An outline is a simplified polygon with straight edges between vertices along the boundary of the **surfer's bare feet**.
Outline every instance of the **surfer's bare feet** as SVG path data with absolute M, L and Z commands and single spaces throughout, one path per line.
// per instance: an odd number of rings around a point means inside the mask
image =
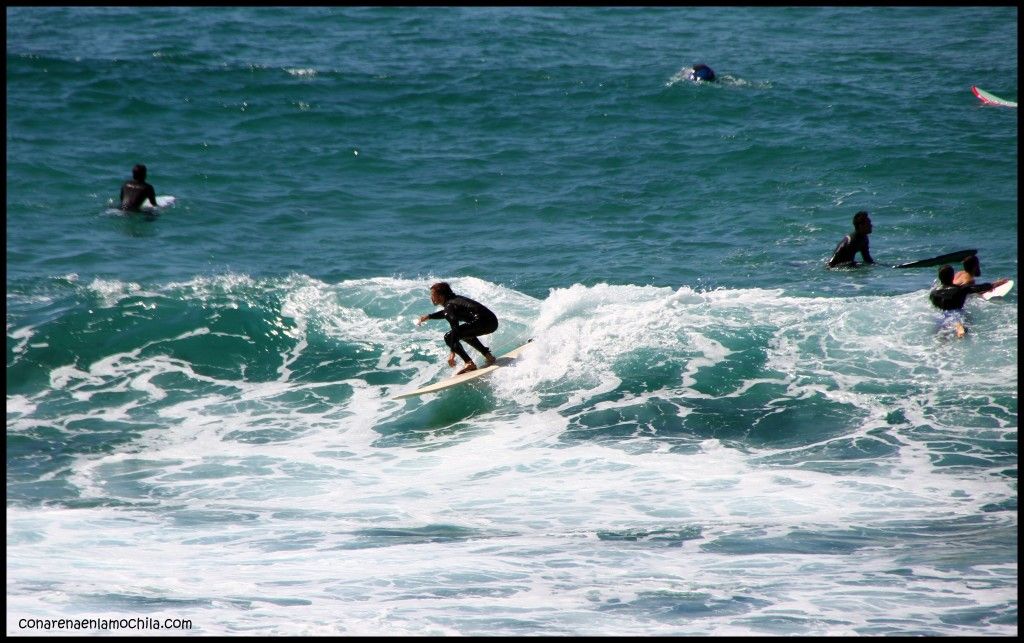
M 477 369 L 475 363 L 469 361 L 464 368 L 458 371 L 457 375 L 464 374 L 473 371 Z
M 487 367 L 496 363 L 496 359 L 493 355 L 493 354 L 489 352 L 484 355 L 484 356 Z

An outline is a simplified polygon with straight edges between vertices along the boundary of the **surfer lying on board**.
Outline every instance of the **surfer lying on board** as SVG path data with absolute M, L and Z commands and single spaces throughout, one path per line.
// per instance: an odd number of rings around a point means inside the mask
M 471 299 L 455 294 L 447 282 L 437 282 L 430 287 L 430 297 L 433 304 L 443 306 L 443 309 L 420 317 L 417 324 L 421 324 L 429 319 L 447 319 L 452 329 L 444 335 L 444 340 L 451 350 L 448 360 L 449 366 L 455 367 L 456 363 L 455 358 L 457 354 L 467 365 L 456 374 L 461 374 L 476 370 L 476 366 L 459 341 L 463 340 L 483 355 L 487 365 L 495 364 L 496 360 L 488 348 L 481 343 L 477 336 L 490 334 L 498 329 L 498 320 L 493 312 L 481 304 Z
M 858 211 L 853 218 L 854 231 L 843 238 L 837 246 L 832 257 L 827 264 L 829 268 L 840 267 L 853 267 L 858 265 L 854 260 L 856 253 L 860 252 L 865 263 L 870 264 L 875 263 L 870 255 L 868 235 L 872 232 L 872 225 L 869 215 L 866 211 Z
M 121 188 L 119 198 L 121 210 L 130 211 L 138 211 L 148 198 L 155 208 L 157 204 L 155 191 L 152 185 L 146 182 L 147 168 L 142 164 L 136 164 L 132 169 L 132 179 L 124 183 Z
M 974 277 L 981 276 L 980 263 L 977 255 L 971 255 L 963 260 L 963 270 L 956 273 L 953 278 L 953 285 L 972 285 L 975 281 Z
M 941 267 L 938 272 L 939 284 L 930 291 L 929 297 L 934 306 L 944 311 L 962 310 L 968 294 L 986 292 L 1007 282 L 1009 279 L 1003 278 L 990 283 L 974 283 L 967 285 L 957 285 L 953 284 L 954 270 L 952 266 L 947 264 Z M 968 330 L 959 319 L 955 325 L 957 337 L 963 337 Z

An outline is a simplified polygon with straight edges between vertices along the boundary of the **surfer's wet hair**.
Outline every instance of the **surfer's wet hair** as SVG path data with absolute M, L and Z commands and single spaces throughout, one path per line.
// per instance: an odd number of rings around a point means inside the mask
M 977 255 L 971 255 L 963 260 L 963 266 L 965 271 L 974 276 L 981 276 L 980 267 Z
M 852 221 L 854 226 L 856 226 L 860 223 L 868 219 L 870 214 L 866 211 L 858 211 L 853 217 Z
M 946 286 L 953 285 L 954 270 L 952 266 L 948 264 L 941 267 L 938 271 L 938 278 L 941 284 Z
M 455 296 L 455 295 L 450 286 L 447 282 L 437 282 L 430 287 L 430 291 L 438 296 L 445 301 Z
M 133 179 L 140 181 L 144 181 L 146 177 L 147 173 L 147 167 L 143 164 L 136 164 L 132 169 L 132 173 Z

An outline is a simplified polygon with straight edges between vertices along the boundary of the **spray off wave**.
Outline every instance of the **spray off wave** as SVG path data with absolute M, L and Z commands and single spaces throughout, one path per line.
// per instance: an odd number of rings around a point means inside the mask
M 533 344 L 516 365 L 470 387 L 475 392 L 522 411 L 554 411 L 579 420 L 571 411 L 666 403 L 678 408 L 675 419 L 660 413 L 647 435 L 664 438 L 709 437 L 734 440 L 745 448 L 813 444 L 810 433 L 862 434 L 880 426 L 921 423 L 942 426 L 941 412 L 954 400 L 977 398 L 974 413 L 964 404 L 947 430 L 974 426 L 1007 428 L 1014 417 L 1010 402 L 1016 385 L 1015 302 L 971 303 L 968 313 L 976 338 L 960 343 L 945 341 L 923 292 L 890 297 L 803 298 L 763 289 L 707 291 L 602 284 L 553 289 L 543 301 L 476 278 L 452 279 L 453 287 L 498 311 L 502 326 L 487 340 L 499 353 L 533 338 Z M 342 412 L 358 389 L 388 410 L 386 416 L 357 418 L 371 427 L 444 399 L 384 404 L 389 395 L 447 375 L 441 325 L 414 326 L 417 315 L 433 309 L 424 293 L 431 280 L 380 278 L 329 284 L 301 275 L 261 280 L 242 275 L 226 275 L 157 287 L 103 280 L 8 295 L 11 307 L 25 310 L 24 321 L 8 321 L 10 390 L 39 407 L 53 397 L 88 399 L 114 392 L 133 399 L 118 412 L 147 409 L 159 417 L 162 405 L 177 392 L 187 396 L 212 387 L 242 395 L 254 386 L 310 395 L 308 410 Z M 731 429 L 714 429 L 712 418 L 726 411 L 750 416 Z M 808 404 L 825 414 L 814 421 L 804 417 Z

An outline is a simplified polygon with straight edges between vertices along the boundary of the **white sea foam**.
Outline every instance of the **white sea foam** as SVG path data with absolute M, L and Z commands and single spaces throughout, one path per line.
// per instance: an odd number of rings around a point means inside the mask
M 7 422 L 8 430 L 12 429 L 12 420 L 19 416 L 27 416 L 33 413 L 37 406 L 27 396 L 21 395 L 9 395 L 6 400 L 6 407 L 8 423 Z
M 805 634 L 853 635 L 899 622 L 929 632 L 948 611 L 966 606 L 997 610 L 1014 600 L 1016 565 L 928 568 L 915 556 L 951 547 L 925 527 L 987 517 L 978 529 L 1016 529 L 1013 512 L 986 513 L 982 507 L 1016 498 L 1015 482 L 983 468 L 960 470 L 935 466 L 936 446 L 914 431 L 924 425 L 965 436 L 995 428 L 1015 432 L 1015 407 L 971 412 L 957 425 L 944 410 L 946 397 L 992 396 L 1016 382 L 1015 349 L 975 356 L 971 344 L 939 345 L 930 333 L 922 294 L 842 300 L 788 297 L 771 290 L 715 291 L 603 285 L 552 290 L 543 301 L 479 279 L 452 279 L 453 288 L 504 312 L 493 346 L 535 338 L 520 360 L 477 386 L 398 403 L 390 395 L 445 373 L 441 325 L 412 327 L 407 319 L 428 310 L 425 280 L 374 279 L 331 284 L 299 277 L 288 280 L 275 328 L 290 337 L 273 382 L 199 375 L 189 363 L 138 349 L 106 357 L 82 370 L 68 364 L 51 372 L 51 387 L 76 394 L 132 393 L 136 396 L 61 419 L 61 427 L 82 420 L 129 421 L 142 410 L 160 424 L 110 452 L 78 455 L 67 478 L 85 501 L 124 503 L 124 508 L 8 508 L 8 614 L 23 616 L 89 611 L 89 597 L 121 594 L 126 602 L 160 598 L 150 613 L 194 620 L 199 634 L 475 634 L 503 632 L 503 620 L 536 622 L 544 633 L 752 635 L 781 618 Z M 760 388 L 770 389 L 759 421 L 795 402 L 820 400 L 861 414 L 848 431 L 789 445 L 731 444 L 724 439 L 659 435 L 649 422 L 668 412 L 682 428 L 708 412 L 700 405 L 721 400 L 738 407 Z M 379 384 L 355 376 L 338 381 L 294 381 L 291 371 L 315 332 L 368 351 L 367 372 L 403 374 L 402 384 Z M 820 449 L 854 439 L 883 440 L 894 449 L 878 469 L 829 469 Z M 274 286 L 241 277 L 175 286 L 193 297 L 228 304 Z M 709 390 L 706 377 L 755 349 L 763 352 L 763 365 Z M 590 421 L 599 431 L 651 408 L 661 409 L 615 440 L 573 438 Z M 636 370 L 646 364 L 679 377 L 636 389 Z M 1013 317 L 995 308 L 977 310 L 974 323 L 994 331 Z M 946 626 L 944 632 L 1013 634 L 1016 625 Z M 171 402 L 163 375 L 202 391 Z M 310 395 L 332 400 L 339 388 L 348 391 L 336 405 L 300 406 L 288 400 Z M 38 400 L 15 401 L 15 409 L 31 415 Z M 678 619 L 648 618 L 681 608 Z M 178 338 L 210 332 L 200 326 Z M 886 394 L 895 379 L 907 387 Z M 794 464 L 769 464 L 772 456 Z
M 11 330 L 8 326 L 8 337 L 18 342 L 10 350 L 15 356 L 23 352 L 34 334 L 34 328 L 31 326 L 24 327 Z
M 89 284 L 89 288 L 98 294 L 101 298 L 104 307 L 113 307 L 123 298 L 142 294 L 141 286 L 137 283 L 131 282 L 125 282 L 118 280 L 109 280 L 96 278 Z

